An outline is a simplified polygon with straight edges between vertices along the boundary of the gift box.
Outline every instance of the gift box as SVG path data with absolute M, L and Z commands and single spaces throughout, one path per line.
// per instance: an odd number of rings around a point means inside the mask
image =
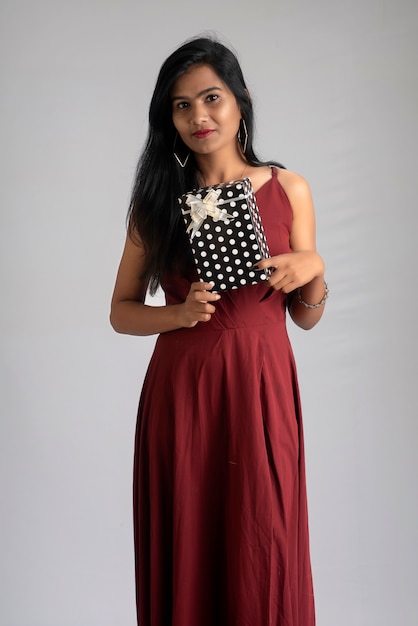
M 196 189 L 178 198 L 200 280 L 214 283 L 213 291 L 222 291 L 256 283 L 267 280 L 271 273 L 271 268 L 261 271 L 254 268 L 254 264 L 270 255 L 250 178 L 244 178 L 227 183 Z

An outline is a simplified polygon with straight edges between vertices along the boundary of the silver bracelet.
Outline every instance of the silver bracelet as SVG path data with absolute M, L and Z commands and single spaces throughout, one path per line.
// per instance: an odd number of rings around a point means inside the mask
M 328 285 L 326 281 L 324 281 L 324 287 L 325 291 L 324 295 L 322 299 L 319 303 L 315 304 L 310 304 L 305 301 L 302 297 L 301 292 L 301 287 L 297 287 L 297 298 L 300 303 L 304 306 L 309 309 L 316 309 L 322 307 L 325 303 L 328 297 L 329 292 Z

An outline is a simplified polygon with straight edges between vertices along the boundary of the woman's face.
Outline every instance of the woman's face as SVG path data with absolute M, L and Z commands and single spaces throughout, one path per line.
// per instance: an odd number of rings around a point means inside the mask
M 196 154 L 210 154 L 223 149 L 233 147 L 237 149 L 237 135 L 241 117 L 241 113 L 234 95 L 209 65 L 193 65 L 175 81 L 171 94 L 173 123 L 184 143 Z

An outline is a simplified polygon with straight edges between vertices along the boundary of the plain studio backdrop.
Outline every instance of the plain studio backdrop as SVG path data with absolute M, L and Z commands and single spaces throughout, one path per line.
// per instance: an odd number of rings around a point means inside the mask
M 414 626 L 417 622 L 417 359 L 417 219 L 418 5 L 415 0 L 359 0 L 349 3 L 340 0 L 232 2 L 101 0 L 3 0 L 1 7 L 1 448 L 0 623 L 5 626 L 134 626 L 135 622 L 131 490 L 132 455 L 137 404 L 142 381 L 155 339 L 115 335 L 108 322 L 109 303 L 125 235 L 125 218 L 135 166 L 146 135 L 148 106 L 159 67 L 168 54 L 190 36 L 213 30 L 237 51 L 254 100 L 257 123 L 256 147 L 262 158 L 277 159 L 309 179 L 316 205 L 319 249 L 326 262 L 330 293 L 324 320 L 310 333 L 289 326 L 299 371 L 305 425 L 312 557 L 319 626 Z

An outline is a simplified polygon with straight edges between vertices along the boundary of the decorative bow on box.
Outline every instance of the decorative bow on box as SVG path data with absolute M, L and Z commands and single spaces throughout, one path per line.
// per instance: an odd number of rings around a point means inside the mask
M 221 193 L 221 189 L 211 189 L 203 199 L 200 198 L 192 194 L 187 194 L 186 200 L 186 204 L 190 207 L 190 211 L 182 210 L 183 215 L 191 214 L 191 221 L 186 232 L 189 234 L 191 230 L 190 240 L 192 239 L 198 231 L 208 216 L 212 217 L 214 222 L 221 221 L 226 222 L 229 220 L 234 219 L 234 216 L 227 213 L 225 209 L 220 208 L 220 204 L 222 204 L 224 200 L 219 200 L 219 196 Z

